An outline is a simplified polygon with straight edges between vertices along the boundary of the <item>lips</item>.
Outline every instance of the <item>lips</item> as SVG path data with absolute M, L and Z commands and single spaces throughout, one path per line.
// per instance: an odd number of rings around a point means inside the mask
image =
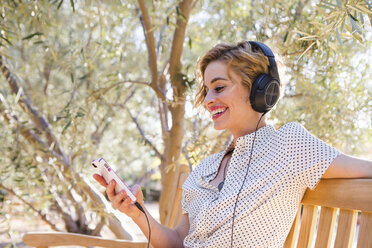
M 226 107 L 222 107 L 224 108 L 218 107 L 220 108 L 211 108 L 210 115 L 211 113 L 211 117 L 214 121 L 215 120 L 225 113 L 228 108 Z

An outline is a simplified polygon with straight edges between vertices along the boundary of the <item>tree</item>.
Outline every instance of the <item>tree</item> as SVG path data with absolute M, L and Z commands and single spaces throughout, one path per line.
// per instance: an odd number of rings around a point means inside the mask
M 368 39 L 371 25 L 371 7 L 364 1 L 343 2 L 277 1 L 195 1 L 187 0 L 170 2 L 138 0 L 112 3 L 96 1 L 75 2 L 53 1 L 25 2 L 7 1 L 1 2 L 1 36 L 0 63 L 3 74 L 0 93 L 1 129 L 1 182 L 0 187 L 17 196 L 53 228 L 57 229 L 51 217 L 52 212 L 63 220 L 67 231 L 98 234 L 106 222 L 118 237 L 128 237 L 113 215 L 106 215 L 103 205 L 107 203 L 84 177 L 90 174 L 85 165 L 97 154 L 104 154 L 113 164 L 121 165 L 123 178 L 130 180 L 129 175 L 146 178 L 159 168 L 161 176 L 162 192 L 160 203 L 161 221 L 165 220 L 175 165 L 188 161 L 193 166 L 210 152 L 220 149 L 227 133 L 219 133 L 221 139 L 210 138 L 217 134 L 206 128 L 208 122 L 205 118 L 186 109 L 196 88 L 194 71 L 196 59 L 216 42 L 235 42 L 242 39 L 260 40 L 277 47 L 277 52 L 284 57 L 287 70 L 283 98 L 277 108 L 271 115 L 275 123 L 279 125 L 290 120 L 298 120 L 317 135 L 340 148 L 346 149 L 360 139 L 368 143 L 363 132 L 371 127 L 355 129 L 354 119 L 371 115 L 371 95 L 362 83 L 371 78 L 367 61 L 358 60 L 359 68 L 366 68 L 356 73 L 354 61 L 357 52 L 365 51 L 370 43 Z

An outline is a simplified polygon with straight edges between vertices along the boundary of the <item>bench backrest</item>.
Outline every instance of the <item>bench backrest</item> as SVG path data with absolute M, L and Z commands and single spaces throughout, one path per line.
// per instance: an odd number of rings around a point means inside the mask
M 357 242 L 358 247 L 372 247 L 372 179 L 322 179 L 314 190 L 307 190 L 302 200 L 295 219 L 284 246 L 286 248 L 299 247 L 303 248 L 316 246 L 320 248 L 331 247 L 352 247 L 353 243 Z M 178 168 L 179 174 L 176 191 L 169 206 L 172 210 L 168 216 L 165 224 L 171 228 L 175 227 L 179 220 L 182 214 L 181 204 L 182 186 L 184 182 L 189 174 L 189 169 L 187 165 L 182 165 Z
M 182 208 L 181 204 L 182 192 L 182 186 L 185 181 L 187 178 L 190 172 L 189 166 L 182 164 L 176 168 L 176 173 L 177 177 L 175 177 L 176 183 L 175 181 L 176 188 L 169 202 L 168 209 L 170 209 L 171 210 L 167 216 L 164 224 L 168 227 L 170 228 L 174 228 L 178 223 L 182 215 Z
M 321 180 L 315 190 L 307 190 L 303 198 L 296 217 L 288 236 L 284 246 L 285 248 L 294 247 L 306 248 L 315 246 L 320 248 L 333 247 L 352 247 L 353 241 L 357 242 L 357 248 L 372 248 L 372 179 L 328 179 L 326 180 Z M 30 233 L 24 236 L 24 242 L 30 246 L 42 247 L 68 245 L 76 245 L 110 247 L 141 248 L 146 247 L 147 242 L 139 242 L 116 240 L 109 240 L 98 237 L 68 233 Z M 182 213 L 181 205 L 182 185 L 186 179 L 189 173 L 188 166 L 180 166 L 179 171 L 179 176 L 176 183 L 177 187 L 170 204 L 172 210 L 166 220 L 166 226 L 173 227 L 178 223 Z M 358 232 L 357 239 L 355 239 L 355 232 Z M 319 207 L 320 209 L 320 214 L 318 218 Z
M 352 247 L 353 243 L 357 242 L 357 247 L 372 247 L 372 179 L 323 179 L 314 190 L 307 190 L 303 198 L 296 217 L 286 241 L 284 248 L 295 247 L 313 247 L 315 241 L 315 247 Z

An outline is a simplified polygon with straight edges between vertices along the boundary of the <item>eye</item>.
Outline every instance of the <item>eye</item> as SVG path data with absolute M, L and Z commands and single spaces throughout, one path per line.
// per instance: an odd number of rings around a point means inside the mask
M 223 86 L 219 86 L 215 88 L 216 93 L 217 92 L 221 92 L 225 87 Z

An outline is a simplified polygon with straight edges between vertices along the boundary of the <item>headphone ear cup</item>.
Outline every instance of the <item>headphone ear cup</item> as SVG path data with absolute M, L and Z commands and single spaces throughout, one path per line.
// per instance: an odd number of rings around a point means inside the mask
M 279 98 L 280 90 L 280 86 L 279 81 L 267 74 L 262 74 L 253 82 L 250 97 L 250 101 L 253 109 L 257 112 L 263 113 L 268 111 L 275 105 Z

